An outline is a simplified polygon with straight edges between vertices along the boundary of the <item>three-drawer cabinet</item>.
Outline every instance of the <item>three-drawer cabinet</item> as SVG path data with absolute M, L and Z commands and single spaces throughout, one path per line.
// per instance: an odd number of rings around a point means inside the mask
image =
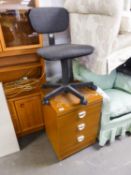
M 47 134 L 50 141 L 59 159 L 60 160 L 61 160 L 74 153 L 96 142 L 96 139 L 98 135 L 100 121 L 100 117 L 102 104 L 102 97 L 96 92 L 88 89 L 84 89 L 80 92 L 85 95 L 89 103 L 85 106 L 79 104 L 79 100 L 77 98 L 70 94 L 63 94 L 58 96 L 54 98 L 50 101 L 50 105 L 45 105 L 44 108 L 45 125 Z

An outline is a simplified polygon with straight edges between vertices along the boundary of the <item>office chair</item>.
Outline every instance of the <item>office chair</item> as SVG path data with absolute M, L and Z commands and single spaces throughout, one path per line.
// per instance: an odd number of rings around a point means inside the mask
M 35 8 L 30 10 L 29 17 L 31 24 L 33 28 L 37 33 L 44 34 L 48 34 L 49 38 L 49 42 L 50 46 L 38 49 L 37 53 L 46 60 L 51 61 L 58 61 L 58 59 L 61 63 L 62 69 L 62 84 L 58 83 L 54 84 L 47 83 L 42 86 L 42 88 L 56 88 L 56 89 L 49 93 L 44 97 L 43 102 L 45 104 L 49 104 L 49 99 L 63 92 L 70 92 L 74 95 L 80 99 L 80 103 L 86 106 L 87 102 L 87 101 L 84 97 L 77 89 L 78 88 L 84 87 L 88 87 L 93 89 L 96 90 L 96 87 L 92 82 L 70 83 L 70 79 L 71 75 L 69 75 L 69 62 L 73 60 L 72 59 L 91 54 L 93 53 L 94 49 L 92 46 L 85 45 L 67 44 L 55 45 L 55 40 L 54 33 L 61 32 L 67 29 L 69 24 L 69 15 L 66 9 L 62 8 L 54 8 L 50 7 L 52 8 Z

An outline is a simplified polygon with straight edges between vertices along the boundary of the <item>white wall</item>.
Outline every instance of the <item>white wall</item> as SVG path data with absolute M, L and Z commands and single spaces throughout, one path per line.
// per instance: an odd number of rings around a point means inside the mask
M 43 6 L 63 6 L 64 2 L 64 0 L 40 0 L 40 5 Z
M 59 62 L 46 62 L 46 68 L 47 78 L 47 82 L 48 80 L 51 81 L 55 81 L 61 77 L 61 67 Z M 43 7 L 63 7 L 64 4 L 64 0 L 40 0 L 40 6 Z M 56 44 L 67 43 L 71 42 L 70 41 L 70 38 L 68 30 L 67 31 L 57 34 L 55 34 Z M 48 45 L 48 40 L 46 35 L 44 35 L 44 46 Z
M 3 89 L 2 84 L 1 82 L 0 85 L 0 157 L 13 153 L 17 151 L 19 151 L 19 147 L 16 136 L 13 125 L 12 123 L 10 114 L 8 108 L 6 100 Z

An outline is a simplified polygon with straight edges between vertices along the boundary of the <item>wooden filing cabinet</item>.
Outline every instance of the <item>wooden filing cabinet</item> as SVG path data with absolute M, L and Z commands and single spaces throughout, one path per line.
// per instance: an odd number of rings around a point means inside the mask
M 84 106 L 83 106 L 79 104 L 79 100 L 77 98 L 70 94 L 66 94 L 60 95 L 54 98 L 50 101 L 50 105 L 45 105 L 44 108 L 45 125 L 47 134 L 59 159 L 60 160 L 61 160 L 74 153 L 96 142 L 96 139 L 98 134 L 99 128 L 100 118 L 102 103 L 102 97 L 96 92 L 91 90 L 85 89 L 84 88 L 81 92 L 87 97 L 88 101 L 88 105 Z

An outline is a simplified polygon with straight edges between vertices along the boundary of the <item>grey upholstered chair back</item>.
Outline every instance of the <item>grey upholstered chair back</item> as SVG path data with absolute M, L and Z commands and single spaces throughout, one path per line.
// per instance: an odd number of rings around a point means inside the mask
M 55 7 L 50 7 L 46 8 L 35 8 L 31 9 L 30 13 L 29 14 L 30 21 L 33 28 L 37 33 L 42 33 L 47 34 L 61 32 L 67 29 L 67 28 L 69 24 L 69 15 L 67 10 L 63 8 Z

